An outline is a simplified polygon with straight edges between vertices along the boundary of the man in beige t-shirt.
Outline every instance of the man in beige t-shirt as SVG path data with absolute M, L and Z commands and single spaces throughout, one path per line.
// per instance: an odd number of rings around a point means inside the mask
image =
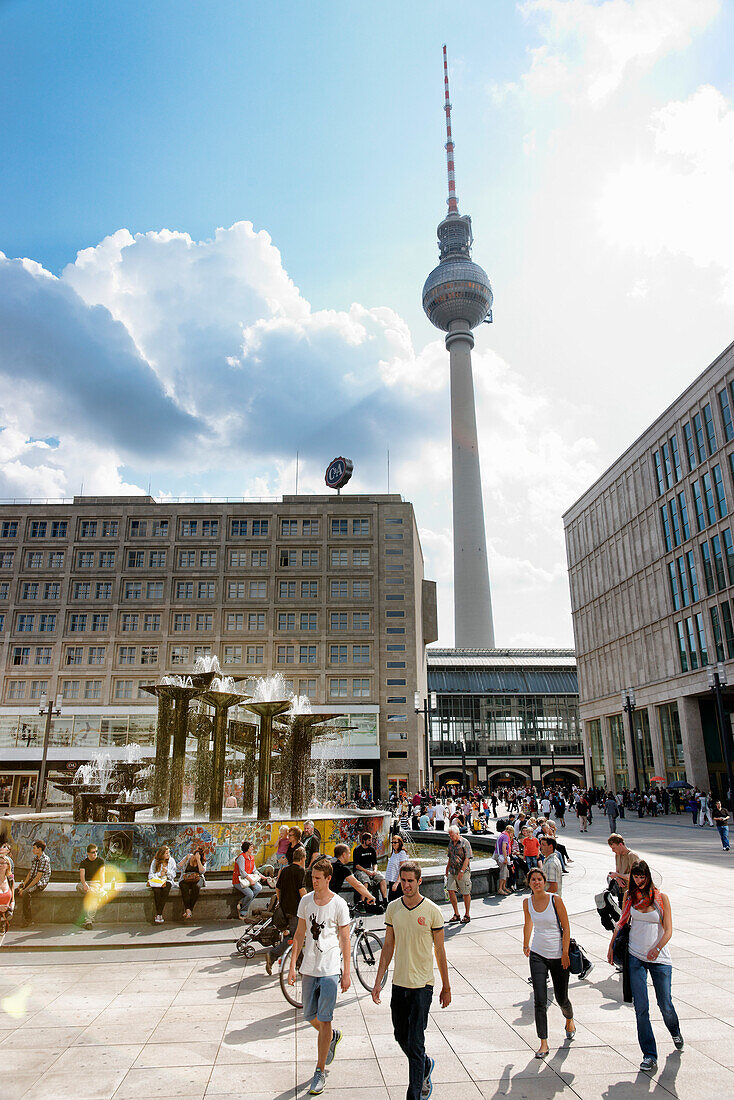
M 615 856 L 615 872 L 611 873 L 609 877 L 618 883 L 623 889 L 627 889 L 629 882 L 630 869 L 635 863 L 640 861 L 639 855 L 627 848 L 621 835 L 613 832 L 608 839 L 608 843 Z
M 386 913 L 386 934 L 372 995 L 373 1001 L 379 1005 L 382 983 L 394 953 L 395 959 L 391 1000 L 391 1012 L 395 1038 L 409 1060 L 409 1084 L 406 1100 L 420 1100 L 431 1093 L 431 1076 L 435 1062 L 425 1051 L 425 1034 L 433 992 L 434 977 L 433 962 L 434 953 L 442 981 L 442 987 L 439 999 L 442 1007 L 447 1007 L 451 1000 L 444 940 L 444 921 L 440 908 L 420 894 L 421 866 L 413 861 L 404 861 L 399 869 L 403 897 L 389 904 Z

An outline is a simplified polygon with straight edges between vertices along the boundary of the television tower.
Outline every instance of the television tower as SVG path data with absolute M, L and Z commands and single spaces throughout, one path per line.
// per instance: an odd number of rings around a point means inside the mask
M 432 324 L 446 333 L 445 343 L 449 352 L 451 404 L 455 646 L 459 648 L 495 648 L 489 577 L 471 358 L 474 341 L 472 330 L 484 321 L 491 322 L 493 295 L 488 276 L 469 256 L 473 240 L 470 216 L 459 214 L 455 188 L 454 157 L 446 45 L 443 49 L 446 127 L 447 131 L 448 213 L 437 229 L 440 263 L 428 276 L 423 289 L 423 308 Z

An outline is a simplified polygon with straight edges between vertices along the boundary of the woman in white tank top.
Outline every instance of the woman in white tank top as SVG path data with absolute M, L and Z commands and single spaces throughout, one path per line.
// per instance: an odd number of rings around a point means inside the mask
M 548 973 L 551 977 L 556 1001 L 566 1020 L 565 1038 L 570 1041 L 574 1038 L 575 1030 L 572 1007 L 568 997 L 570 928 L 567 912 L 560 896 L 546 892 L 546 875 L 539 867 L 529 871 L 528 882 L 532 897 L 523 901 L 524 919 L 524 952 L 530 961 L 530 971 L 534 994 L 535 1021 L 540 1047 L 535 1056 L 540 1060 L 549 1054 L 547 1015 L 547 989 Z
M 619 932 L 629 921 L 628 961 L 630 986 L 636 1015 L 638 1039 L 643 1056 L 639 1069 L 652 1073 L 657 1069 L 657 1047 L 650 1020 L 647 979 L 648 971 L 651 976 L 658 1006 L 677 1050 L 682 1050 L 684 1043 L 677 1014 L 673 1005 L 671 993 L 672 973 L 671 956 L 667 945 L 672 935 L 672 917 L 669 899 L 654 887 L 649 867 L 645 861 L 637 861 L 630 869 L 629 885 L 622 914 L 613 934 L 608 953 L 608 960 L 613 963 L 613 946 Z

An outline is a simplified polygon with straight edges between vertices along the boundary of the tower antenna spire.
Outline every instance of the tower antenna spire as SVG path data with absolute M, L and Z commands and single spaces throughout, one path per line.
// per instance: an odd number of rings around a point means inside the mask
M 447 142 L 445 147 L 447 156 L 448 192 L 447 204 L 449 214 L 458 214 L 458 204 L 455 187 L 454 146 L 451 125 L 451 104 L 449 94 L 449 82 L 447 58 L 447 48 L 444 43 L 443 48 L 444 80 L 445 100 L 444 108 L 446 117 Z

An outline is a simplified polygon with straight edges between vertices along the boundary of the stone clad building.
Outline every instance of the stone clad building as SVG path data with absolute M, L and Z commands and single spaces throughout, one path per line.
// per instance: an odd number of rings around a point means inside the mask
M 133 741 L 152 755 L 156 704 L 142 689 L 165 672 L 189 672 L 197 655 L 217 655 L 224 674 L 251 679 L 280 671 L 294 692 L 310 696 L 315 710 L 345 712 L 352 728 L 328 749 L 330 780 L 350 795 L 365 787 L 386 798 L 390 782 L 416 786 L 424 782 L 424 738 L 413 704 L 414 691 L 426 694 L 425 645 L 437 637 L 435 584 L 423 579 L 423 559 L 412 506 L 395 495 L 285 496 L 280 501 L 159 503 L 150 497 L 75 497 L 72 503 L 0 503 L 0 640 L 3 677 L 0 699 L 0 807 L 33 803 L 45 723 L 38 713 L 42 697 L 59 698 L 63 713 L 51 723 L 50 767 L 72 769 L 101 749 L 116 755 Z
M 734 347 L 733 343 L 669 406 L 565 514 L 564 519 L 579 681 L 580 708 L 588 779 L 616 789 L 635 786 L 635 762 L 641 784 L 658 775 L 668 782 L 682 778 L 720 794 L 726 791 L 723 747 L 709 680 L 710 667 L 718 664 L 731 685 L 734 679 Z M 629 689 L 634 692 L 634 745 L 620 693 Z

